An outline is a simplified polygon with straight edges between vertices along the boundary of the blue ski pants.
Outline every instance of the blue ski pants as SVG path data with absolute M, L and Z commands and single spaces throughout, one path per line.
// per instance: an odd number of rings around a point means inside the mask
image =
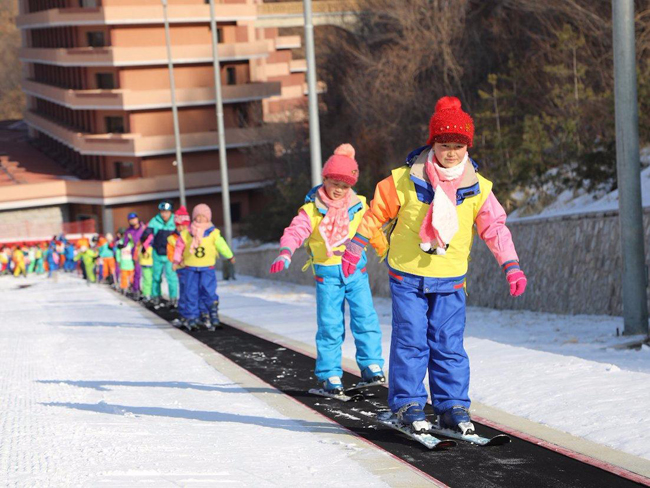
M 161 297 L 161 290 L 162 276 L 164 272 L 166 278 L 170 299 L 174 299 L 178 297 L 178 277 L 172 267 L 172 263 L 168 260 L 167 256 L 158 255 L 154 250 L 153 255 L 153 272 L 152 297 Z
M 383 368 L 381 340 L 381 332 L 377 315 L 374 308 L 367 273 L 359 269 L 348 278 L 344 278 L 341 266 L 325 266 L 315 265 L 315 270 L 318 330 L 316 336 L 317 355 L 315 375 L 321 382 L 332 376 L 342 376 L 341 360 L 342 356 L 341 348 L 345 337 L 345 323 L 344 318 L 345 302 L 347 301 L 350 313 L 350 327 L 356 346 L 356 362 L 361 371 L 370 365 L 376 364 Z
M 464 278 L 427 278 L 403 273 L 390 269 L 390 286 L 392 297 L 392 329 L 389 374 L 389 407 L 395 412 L 404 405 L 415 402 L 423 406 L 428 398 L 423 382 L 428 369 L 432 402 L 436 413 L 441 413 L 453 406 L 459 405 L 469 408 L 470 402 L 468 394 L 470 374 L 469 360 L 463 345 L 463 337 L 466 319 L 466 296 L 463 286 Z
M 217 281 L 214 267 L 186 267 L 178 272 L 181 291 L 179 302 L 179 312 L 181 316 L 187 319 L 194 319 L 199 317 L 203 313 L 209 313 L 214 303 L 219 300 L 217 293 Z

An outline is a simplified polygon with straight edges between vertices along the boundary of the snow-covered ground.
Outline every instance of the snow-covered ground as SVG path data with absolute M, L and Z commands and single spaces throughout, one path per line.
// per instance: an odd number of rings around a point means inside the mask
M 80 280 L 62 274 L 57 282 L 40 277 L 22 279 L 0 278 L 0 486 L 214 486 L 225 483 L 240 486 L 386 486 L 355 459 L 358 449 L 341 430 L 327 420 L 308 422 L 288 418 L 211 366 L 202 357 L 151 323 L 151 319 L 103 286 L 88 286 Z M 337 437 L 331 441 L 322 438 L 325 432 Z M 266 394 L 275 395 L 277 391 L 269 388 Z
M 642 434 L 650 432 L 650 349 L 645 345 L 641 351 L 612 349 L 616 345 L 631 340 L 616 336 L 616 328 L 623 329 L 622 319 L 604 316 L 569 316 L 517 311 L 500 311 L 478 308 L 469 308 L 465 344 L 472 366 L 470 394 L 472 398 L 485 404 L 607 446 L 650 459 L 650 445 Z M 234 318 L 306 345 L 313 345 L 316 329 L 314 288 L 247 277 L 239 277 L 236 282 L 219 282 L 222 313 Z M 383 331 L 384 356 L 388 358 L 391 314 L 390 299 L 374 298 Z M 348 333 L 343 350 L 345 358 L 354 359 L 354 344 Z
M 522 206 L 514 211 L 509 216 L 509 221 L 515 221 L 520 218 L 533 217 L 552 217 L 580 213 L 603 212 L 607 211 L 618 210 L 618 189 L 608 193 L 595 191 L 588 192 L 584 189 L 574 190 L 569 189 L 559 190 L 552 184 L 548 184 L 544 190 L 548 197 L 554 196 L 554 200 L 539 210 L 530 214 L 530 206 L 523 202 Z M 641 152 L 641 161 L 644 168 L 640 174 L 642 207 L 650 207 L 650 147 L 646 147 Z M 515 199 L 523 199 L 524 193 L 515 194 Z M 533 199 L 538 195 L 532 194 Z

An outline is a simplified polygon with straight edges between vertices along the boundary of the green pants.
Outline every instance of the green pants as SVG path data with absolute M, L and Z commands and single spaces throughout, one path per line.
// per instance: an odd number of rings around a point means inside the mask
M 35 260 L 31 260 L 29 264 L 27 269 L 27 273 L 30 274 L 31 274 L 34 272 L 35 266 Z
M 141 284 L 140 282 L 141 292 L 143 297 L 150 297 L 152 293 L 152 279 L 153 271 L 151 266 L 141 266 Z
M 154 250 L 153 257 L 153 272 L 152 297 L 161 297 L 161 285 L 163 272 L 164 272 L 167 282 L 169 293 L 169 298 L 174 299 L 178 298 L 178 278 L 176 273 L 173 269 L 171 263 L 166 256 L 160 256 Z

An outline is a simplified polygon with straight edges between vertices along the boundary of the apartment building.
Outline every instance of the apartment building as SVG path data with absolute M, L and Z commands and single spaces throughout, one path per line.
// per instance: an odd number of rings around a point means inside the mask
M 36 186 L 28 191 L 14 190 L 11 208 L 38 207 L 54 201 L 66 206 L 69 219 L 94 218 L 102 231 L 111 231 L 125 223 L 127 213 L 136 209 L 144 219 L 154 216 L 160 198 L 178 199 L 178 186 L 169 77 L 161 0 L 19 0 L 20 12 L 17 23 L 22 32 L 23 44 L 20 54 L 24 72 L 23 88 L 27 98 L 26 121 L 32 143 L 76 177 L 89 182 L 51 185 L 42 194 Z M 269 177 L 262 164 L 250 165 L 251 153 L 258 145 L 272 143 L 273 126 L 292 118 L 305 102 L 305 61 L 292 59 L 291 49 L 301 46 L 300 36 L 280 36 L 276 28 L 257 28 L 255 24 L 261 0 L 221 0 L 216 6 L 228 160 L 233 222 L 237 223 L 261 202 L 260 194 Z M 169 0 L 168 13 L 188 206 L 202 201 L 212 205 L 217 226 L 221 223 L 221 200 L 209 6 L 204 0 Z

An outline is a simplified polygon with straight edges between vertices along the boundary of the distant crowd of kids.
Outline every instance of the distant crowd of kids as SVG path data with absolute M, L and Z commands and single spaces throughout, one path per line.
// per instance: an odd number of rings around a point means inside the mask
M 79 273 L 89 283 L 106 283 L 134 299 L 156 308 L 166 305 L 178 309 L 180 317 L 173 324 L 189 331 L 202 327 L 212 330 L 220 326 L 218 311 L 219 299 L 217 292 L 216 261 L 220 255 L 234 264 L 235 259 L 230 248 L 213 223 L 211 210 L 205 203 L 194 207 L 191 218 L 184 205 L 174 212 L 172 201 L 163 201 L 158 205 L 159 213 L 146 225 L 135 212 L 128 215 L 128 228 L 120 228 L 114 237 L 111 233 L 70 240 L 63 235 L 53 237 L 49 242 L 30 242 L 6 246 L 0 250 L 0 274 L 10 274 L 16 277 L 47 273 L 49 277 L 60 270 L 69 273 Z M 169 300 L 162 301 L 162 286 L 163 276 L 167 284 Z M 234 270 L 226 278 L 234 278 Z

